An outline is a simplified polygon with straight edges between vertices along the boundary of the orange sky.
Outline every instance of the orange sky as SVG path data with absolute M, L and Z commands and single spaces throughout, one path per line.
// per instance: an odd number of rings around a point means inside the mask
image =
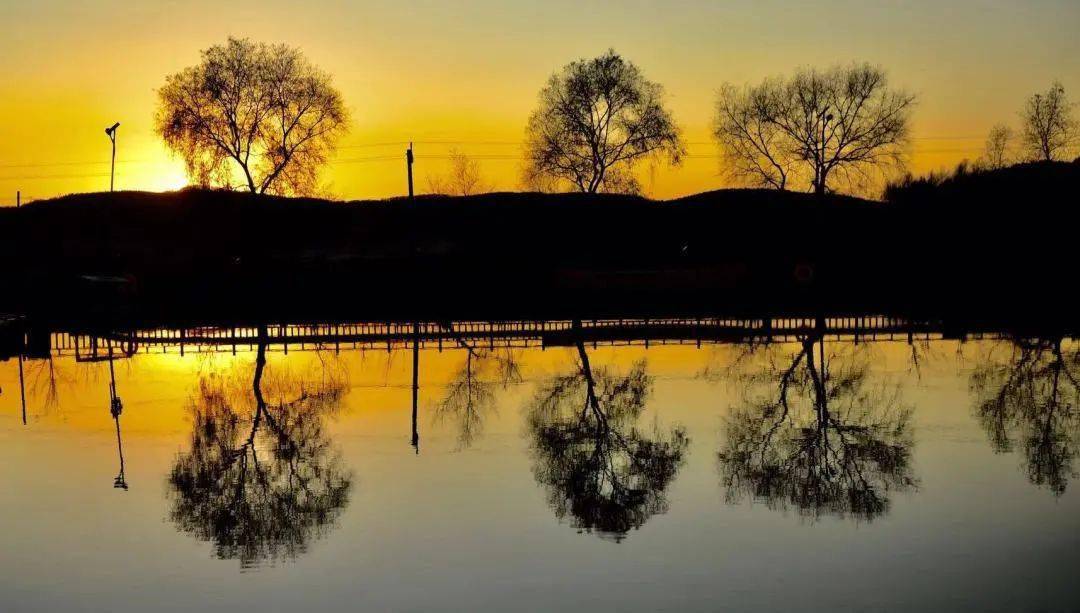
M 295 45 L 334 77 L 354 117 L 350 133 L 325 177 L 332 192 L 343 199 L 400 195 L 405 188 L 403 163 L 389 156 L 401 156 L 404 141 L 416 140 L 418 187 L 445 168 L 443 157 L 452 146 L 479 159 L 490 184 L 496 189 L 516 189 L 524 123 L 546 78 L 564 63 L 614 48 L 640 66 L 648 78 L 665 85 L 671 110 L 683 128 L 691 155 L 681 168 L 644 172 L 643 183 L 650 195 L 662 198 L 724 186 L 708 131 L 715 91 L 722 83 L 754 81 L 801 66 L 865 60 L 887 67 L 894 83 L 917 92 L 920 102 L 914 116 L 914 171 L 936 168 L 979 155 L 984 134 L 994 122 L 1015 123 L 1024 98 L 1059 78 L 1069 92 L 1080 92 L 1080 4 L 1073 0 L 906 2 L 821 1 L 816 3 L 672 1 L 424 2 L 265 1 L 261 2 L 146 2 L 42 0 L 31 4 L 0 0 L 0 20 L 7 25 L 0 47 L 0 204 L 11 204 L 18 189 L 29 199 L 108 188 L 108 142 L 102 128 L 120 120 L 117 186 L 121 189 L 169 190 L 186 184 L 182 170 L 151 130 L 156 91 L 166 76 L 198 61 L 198 51 L 231 35 Z

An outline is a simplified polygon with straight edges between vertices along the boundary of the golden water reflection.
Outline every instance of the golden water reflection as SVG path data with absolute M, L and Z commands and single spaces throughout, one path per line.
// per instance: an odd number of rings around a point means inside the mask
M 913 443 L 912 409 L 904 404 L 897 385 L 871 377 L 871 360 L 866 346 L 832 343 L 827 350 L 824 339 L 806 338 L 796 348 L 762 347 L 765 367 L 745 368 L 732 376 L 745 383 L 745 403 L 734 408 L 725 420 L 725 433 L 718 457 L 721 479 L 730 503 L 750 496 L 775 509 L 795 508 L 802 516 L 816 519 L 825 513 L 869 521 L 888 512 L 892 494 L 918 489 L 911 460 Z
M 567 373 L 556 375 L 538 385 L 534 397 L 525 410 L 536 481 L 546 490 L 548 501 L 558 518 L 568 519 L 575 528 L 621 541 L 631 529 L 638 529 L 653 515 L 667 511 L 666 487 L 676 478 L 689 442 L 685 427 L 641 429 L 638 424 L 653 385 L 644 360 L 635 362 L 625 373 L 606 368 L 594 370 L 583 344 L 577 346 L 579 360 Z
M 324 421 L 338 412 L 347 383 L 343 372 L 328 367 L 307 378 L 290 370 L 286 364 L 266 368 L 265 347 L 260 346 L 253 373 L 242 367 L 201 376 L 190 403 L 191 435 L 189 448 L 178 455 L 168 478 L 171 502 L 170 518 L 180 530 L 212 543 L 217 557 L 239 559 L 243 565 L 294 558 L 306 551 L 310 540 L 325 535 L 347 504 L 353 478 L 326 433 Z
M 247 568 L 299 561 L 360 529 L 355 518 L 384 510 L 382 529 L 399 530 L 393 517 L 417 512 L 396 502 L 400 489 L 416 490 L 414 503 L 436 507 L 457 501 L 474 515 L 451 513 L 440 530 L 464 529 L 484 516 L 483 506 L 511 491 L 521 531 L 546 523 L 616 542 L 633 542 L 637 534 L 663 534 L 673 523 L 693 532 L 698 513 L 752 512 L 756 522 L 772 523 L 762 513 L 811 525 L 838 519 L 860 524 L 888 516 L 909 521 L 917 505 L 945 504 L 950 479 L 975 479 L 1016 495 L 1024 485 L 1033 506 L 1049 490 L 1065 509 L 1078 505 L 1071 487 L 1080 432 L 1077 405 L 1080 346 L 1064 339 L 857 343 L 811 335 L 789 342 L 755 344 L 614 346 L 576 341 L 567 347 L 520 348 L 466 339 L 420 350 L 418 418 L 412 423 L 411 398 L 412 362 L 407 351 L 342 349 L 323 344 L 286 350 L 254 340 L 251 348 L 180 354 L 167 350 L 86 363 L 64 355 L 27 360 L 21 382 L 15 359 L 0 364 L 1 434 L 11 455 L 48 453 L 51 461 L 27 467 L 40 481 L 72 479 L 85 469 L 62 471 L 57 466 L 95 466 L 103 450 L 88 442 L 115 437 L 101 481 L 111 480 L 118 496 L 130 496 L 132 512 L 166 518 L 176 535 L 205 544 L 215 557 Z M 425 443 L 413 461 L 409 432 L 418 429 Z M 962 458 L 970 473 L 959 473 L 942 457 Z M 23 388 L 28 406 L 27 426 L 18 419 Z M 13 490 L 1 495 L 9 504 L 23 499 Z M 1020 482 L 1008 466 L 1024 468 Z

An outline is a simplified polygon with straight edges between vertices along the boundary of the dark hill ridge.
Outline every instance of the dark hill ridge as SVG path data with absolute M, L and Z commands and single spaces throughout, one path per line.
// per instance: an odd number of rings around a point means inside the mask
M 34 203 L 17 210 L 0 210 L 0 219 L 9 230 L 29 231 L 70 232 L 73 239 L 93 229 L 112 231 L 112 239 L 123 238 L 124 231 L 154 230 L 160 240 L 172 236 L 187 239 L 187 232 L 225 232 L 231 236 L 247 227 L 249 234 L 267 230 L 287 231 L 296 239 L 310 239 L 321 244 L 338 236 L 359 233 L 390 242 L 405 238 L 393 232 L 451 238 L 466 233 L 512 229 L 528 233 L 535 228 L 593 224 L 598 228 L 633 228 L 638 222 L 725 218 L 741 222 L 798 221 L 836 214 L 855 215 L 878 207 L 873 202 L 834 196 L 823 202 L 807 194 L 761 190 L 720 190 L 668 201 L 654 201 L 634 196 L 569 194 L 495 193 L 467 197 L 421 196 L 411 203 L 405 198 L 366 201 L 336 202 L 314 199 L 261 196 L 225 191 L 186 190 L 170 193 L 131 192 L 80 194 Z M 498 235 L 488 234 L 487 240 L 496 240 Z
M 520 264 L 543 265 L 565 260 L 587 265 L 591 262 L 606 261 L 651 265 L 675 257 L 708 257 L 758 248 L 761 240 L 807 243 L 806 229 L 853 222 L 870 223 L 883 212 L 880 204 L 848 198 L 817 199 L 810 195 L 760 190 L 717 191 L 666 202 L 617 195 L 498 193 L 467 197 L 420 196 L 413 204 L 406 199 L 346 202 L 256 196 L 235 192 L 187 190 L 163 194 L 131 192 L 75 195 L 36 203 L 0 215 L 0 229 L 9 255 L 30 250 L 38 264 L 113 273 L 135 267 L 179 265 L 191 261 L 236 257 L 374 259 L 427 256 L 515 259 Z
M 509 193 L 346 202 L 255 196 L 238 192 L 191 190 L 163 194 L 128 192 L 73 195 L 0 211 L 0 270 L 10 291 L 0 298 L 0 310 L 61 311 L 78 298 L 91 305 L 112 304 L 118 294 L 145 314 L 213 312 L 280 318 L 303 310 L 326 317 L 402 316 L 419 309 L 492 316 L 525 310 L 622 312 L 648 308 L 659 301 L 686 310 L 733 310 L 815 305 L 840 300 L 854 308 L 920 306 L 932 301 L 991 299 L 1008 305 L 1021 300 L 1015 289 L 1024 284 L 1053 282 L 1077 261 L 1071 252 L 1040 242 L 1039 231 L 1058 237 L 1075 229 L 1075 190 L 1080 164 L 1029 165 L 891 191 L 889 203 L 765 190 L 719 190 L 667 201 L 615 195 Z

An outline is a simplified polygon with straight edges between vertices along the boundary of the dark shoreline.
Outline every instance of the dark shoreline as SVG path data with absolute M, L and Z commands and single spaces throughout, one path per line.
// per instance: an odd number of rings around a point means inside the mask
M 890 202 L 761 190 L 721 190 L 669 201 L 610 195 L 510 193 L 343 203 L 194 190 L 162 194 L 128 192 L 77 195 L 0 211 L 0 312 L 22 314 L 38 322 L 153 325 L 303 321 L 601 318 L 645 316 L 788 316 L 886 314 L 918 319 L 964 319 L 976 312 L 980 318 L 1018 322 L 1069 321 L 1074 310 L 1067 296 L 1080 259 L 1071 235 L 1080 221 L 1074 202 L 1080 163 L 1022 165 L 895 193 Z

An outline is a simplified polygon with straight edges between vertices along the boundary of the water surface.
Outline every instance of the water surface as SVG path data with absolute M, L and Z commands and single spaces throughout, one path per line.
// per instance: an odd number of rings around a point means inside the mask
M 1077 481 L 1079 345 L 1066 339 L 855 339 L 843 336 L 791 336 L 768 343 L 579 343 L 542 347 L 465 335 L 417 346 L 416 405 L 413 409 L 413 348 L 407 344 L 259 344 L 256 339 L 213 346 L 154 344 L 114 347 L 112 361 L 103 341 L 91 353 L 54 337 L 51 358 L 0 361 L 0 522 L 0 605 L 7 611 L 273 610 L 291 608 L 314 610 L 674 610 L 881 609 L 1073 610 L 1080 599 L 1080 498 Z

